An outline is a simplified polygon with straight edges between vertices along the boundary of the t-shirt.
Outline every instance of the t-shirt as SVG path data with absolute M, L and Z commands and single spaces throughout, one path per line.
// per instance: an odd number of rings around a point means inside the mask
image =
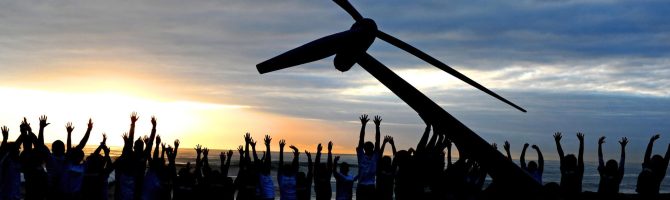
M 275 194 L 274 193 L 274 189 L 272 177 L 271 175 L 259 174 L 259 185 L 258 189 L 259 195 L 262 198 L 274 198 Z
M 535 179 L 538 183 L 542 184 L 543 183 L 542 180 L 542 173 L 538 170 L 537 170 L 533 172 L 529 172 L 529 173 L 533 179 Z
M 161 184 L 159 179 L 155 171 L 153 170 L 149 170 L 146 174 L 143 182 L 142 199 L 145 200 L 157 199 L 160 195 L 160 190 Z
M 17 200 L 21 199 L 21 181 L 20 166 L 19 162 L 15 161 L 10 158 L 6 158 L 4 163 L 0 163 L 2 166 L 2 180 L 0 180 L 0 199 Z
M 334 175 L 336 179 L 336 200 L 350 200 L 352 199 L 353 189 L 353 185 L 355 178 L 352 176 L 347 174 L 347 175 L 342 174 L 339 172 L 334 172 Z
M 65 165 L 60 187 L 65 194 L 76 194 L 81 192 L 82 185 L 84 177 L 85 164 L 75 164 L 67 163 Z
M 373 153 L 373 156 L 371 157 L 366 156 L 362 148 L 356 148 L 357 154 L 359 171 L 358 176 L 359 180 L 358 185 L 374 185 L 375 183 L 377 164 L 379 157 L 379 153 Z
M 293 200 L 297 199 L 296 182 L 296 176 L 290 176 L 280 175 L 277 180 L 279 185 L 280 191 L 280 199 L 283 200 Z

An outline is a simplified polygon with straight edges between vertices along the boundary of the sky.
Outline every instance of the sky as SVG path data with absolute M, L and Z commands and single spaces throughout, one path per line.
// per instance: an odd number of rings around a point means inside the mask
M 139 112 L 138 135 L 150 133 L 150 116 L 158 117 L 158 132 L 167 142 L 179 138 L 184 146 L 204 145 L 213 148 L 234 148 L 243 142 L 242 133 L 249 132 L 257 138 L 270 133 L 275 139 L 284 138 L 290 144 L 313 150 L 318 143 L 335 142 L 335 152 L 352 153 L 357 142 L 359 127 L 358 116 L 364 113 L 383 116 L 382 134 L 393 136 L 400 150 L 415 146 L 425 126 L 416 113 L 370 75 L 357 66 L 344 73 L 334 70 L 331 58 L 262 75 L 255 68 L 256 64 L 314 39 L 348 29 L 354 21 L 332 1 L 268 0 L 244 1 L 133 1 L 28 0 L 0 1 L 0 123 L 11 128 L 10 138 L 17 137 L 19 121 L 25 116 L 36 127 L 40 115 L 48 115 L 51 124 L 46 130 L 47 141 L 65 138 L 65 122 L 75 123 L 74 141 L 82 136 L 88 119 L 93 117 L 94 127 L 90 143 L 95 145 L 105 131 L 112 145 L 121 145 L 121 134 L 128 129 L 129 113 Z M 663 1 L 570 0 L 460 1 L 447 0 L 388 1 L 352 0 L 352 4 L 366 17 L 374 19 L 380 29 L 424 51 L 528 110 L 522 113 L 381 40 L 376 40 L 368 52 L 415 86 L 487 141 L 502 144 L 506 139 L 512 143 L 512 153 L 518 155 L 523 143 L 538 144 L 549 160 L 556 156 L 552 133 L 564 132 L 563 147 L 567 153 L 576 153 L 578 144 L 575 133 L 579 131 L 586 133 L 586 160 L 594 160 L 598 137 L 607 136 L 604 152 L 608 158 L 618 158 L 619 148 L 616 140 L 624 136 L 630 139 L 627 153 L 632 163 L 640 159 L 651 135 L 662 134 L 653 153 L 662 154 L 670 139 L 670 39 L 670 3 Z M 367 140 L 372 140 L 374 132 L 369 126 Z

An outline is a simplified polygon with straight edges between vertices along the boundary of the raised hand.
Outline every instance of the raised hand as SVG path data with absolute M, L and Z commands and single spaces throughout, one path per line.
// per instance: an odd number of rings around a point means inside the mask
M 26 118 L 24 117 L 23 121 L 22 121 L 20 126 L 21 132 L 26 131 L 30 132 L 30 124 L 28 123 Z
M 231 158 L 233 154 L 233 150 L 229 150 L 227 153 L 228 158 L 230 159 Z M 242 147 L 241 144 L 240 147 Z
M 387 135 L 386 135 L 383 140 L 383 143 L 387 143 L 390 142 L 391 138 L 391 136 Z
M 652 136 L 651 141 L 654 141 L 660 138 L 660 135 L 659 134 L 655 134 L 657 135 Z
M 369 120 L 368 115 L 366 114 L 364 114 L 360 116 L 359 119 L 363 125 L 367 124 L 367 123 Z
M 311 159 L 311 153 L 309 151 L 305 150 L 304 152 L 308 159 Z
M 149 137 L 145 135 L 146 136 L 144 136 L 141 138 L 145 145 L 146 146 L 148 146 L 150 141 L 149 142 L 150 138 Z
M 129 136 L 127 132 L 124 132 L 122 135 L 123 140 L 126 141 L 129 139 Z
M 100 143 L 104 145 L 106 144 L 107 137 L 106 133 L 102 133 L 103 141 Z
M 377 115 L 374 117 L 373 123 L 374 122 L 376 126 L 379 126 L 382 120 L 381 116 Z
M 203 150 L 203 156 L 206 157 L 208 156 L 209 150 L 209 149 L 205 147 Z
M 606 137 L 604 136 L 603 136 L 599 138 L 598 143 L 600 145 L 604 143 L 605 143 L 605 141 Z
M 562 136 L 561 132 L 556 132 L 553 136 L 555 140 L 556 142 L 557 140 L 557 142 L 561 140 Z
M 40 124 L 40 128 L 43 128 L 49 125 L 51 123 L 47 123 L 47 116 L 45 115 L 43 115 L 39 117 Z
M 279 141 L 279 145 L 281 149 L 283 149 L 286 143 L 284 139 L 282 139 Z
M 250 143 L 252 139 L 252 138 L 249 132 L 247 132 L 244 136 L 245 141 L 246 143 Z
M 237 151 L 238 149 L 239 154 L 242 155 L 243 155 L 244 151 L 244 147 L 241 145 L 239 145 Z
M 223 163 L 226 159 L 226 154 L 224 152 L 220 152 L 219 157 L 222 163 L 223 165 Z
M 251 139 L 249 143 L 254 149 L 255 147 L 257 142 L 255 140 Z
M 523 147 L 525 149 L 529 147 L 529 144 L 527 143 L 525 143 Z
M 93 125 L 92 119 L 90 117 L 89 119 L 89 123 L 88 121 L 87 127 L 88 129 L 92 129 Z
M 68 122 L 66 125 L 66 129 L 69 134 L 73 132 L 71 131 L 73 131 L 75 127 L 73 126 L 72 122 Z
M 503 146 L 503 147 L 506 151 L 510 151 L 510 143 L 507 141 L 506 140 Z
M 132 112 L 130 118 L 132 123 L 135 123 L 139 118 L 138 114 L 136 113 L 138 112 Z
M 160 144 L 161 143 L 161 139 L 160 135 L 156 135 L 155 141 L 156 139 L 156 144 Z
M 293 151 L 293 154 L 296 156 L 300 155 L 299 154 L 299 152 L 298 148 L 293 145 L 289 146 L 289 149 L 290 147 Z
M 106 157 L 109 156 L 110 151 L 109 147 L 108 147 L 105 145 L 103 145 L 103 151 Z
M 2 135 L 4 140 L 7 140 L 9 132 L 9 130 L 7 126 L 2 126 L 2 128 L 0 128 L 1 132 L 2 130 Z
M 177 138 L 174 142 L 175 149 L 177 149 L 179 146 L 180 142 Z
M 194 149 L 199 156 L 202 152 L 202 146 L 199 144 L 198 143 Z
M 323 147 L 322 146 L 320 142 L 317 147 L 317 153 L 320 153 L 321 152 Z
M 584 139 L 584 134 L 580 132 L 579 132 L 576 134 L 578 139 L 581 141 L 585 140 Z
M 266 146 L 269 146 L 271 143 L 272 138 L 268 135 L 265 135 L 264 141 Z
M 492 147 L 497 150 L 497 145 L 494 141 L 492 144 L 491 142 Z
M 628 141 L 629 140 L 625 137 L 622 137 L 620 141 L 619 142 L 623 148 L 624 147 L 627 145 Z
M 332 151 L 333 144 L 332 141 L 329 141 L 328 146 L 328 150 L 329 152 Z
M 152 126 L 155 127 L 157 122 L 157 120 L 155 116 L 152 116 L 151 119 Z
M 538 146 L 534 144 L 535 145 L 533 145 L 530 147 L 536 150 L 539 150 L 539 147 Z

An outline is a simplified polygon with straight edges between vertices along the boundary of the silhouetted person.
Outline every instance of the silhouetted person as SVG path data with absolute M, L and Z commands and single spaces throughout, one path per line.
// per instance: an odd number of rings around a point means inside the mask
M 393 159 L 388 156 L 383 156 L 379 161 L 377 169 L 376 183 L 377 199 L 381 199 L 388 200 L 393 199 L 393 193 L 394 179 L 396 171 L 396 168 L 393 164 Z M 392 148 L 392 154 L 395 158 L 396 148 L 392 137 L 387 135 L 384 139 L 381 149 L 378 154 L 383 154 L 385 147 L 387 143 L 391 144 Z
M 103 134 L 103 140 L 95 151 L 89 155 L 86 159 L 85 173 L 84 175 L 82 187 L 83 197 L 82 199 L 93 200 L 104 200 L 108 199 L 108 182 L 107 182 L 109 175 L 113 170 L 111 158 L 109 156 L 110 149 L 106 145 L 106 135 Z M 100 151 L 104 151 L 104 156 L 100 155 Z
M 0 146 L 1 151 L 0 156 L 2 156 L 0 164 L 1 174 L 2 179 L 0 179 L 0 199 L 7 200 L 17 200 L 21 199 L 21 181 L 20 150 L 20 146 L 24 137 L 23 133 L 18 135 L 20 136 L 13 142 L 7 142 L 9 130 L 6 126 L 3 126 L 1 130 L 2 130 L 3 138 L 2 146 Z
M 235 199 L 240 199 L 244 200 L 256 198 L 256 189 L 258 182 L 257 172 L 255 166 L 251 162 L 249 151 L 249 147 L 252 139 L 249 133 L 246 133 L 244 139 L 245 137 L 245 145 L 243 149 L 241 146 L 238 149 L 241 157 L 240 159 L 239 170 L 237 178 L 235 179 L 235 183 L 238 189 L 237 198 Z
M 564 155 L 563 150 L 561 146 L 560 141 L 562 137 L 560 132 L 556 132 L 554 136 L 560 161 L 561 180 L 560 184 L 563 194 L 569 197 L 581 194 L 582 188 L 582 183 L 584 168 L 583 155 L 584 141 L 584 134 L 580 133 L 576 133 L 580 143 L 578 157 L 572 154 Z
M 354 181 L 358 180 L 358 176 L 353 176 L 349 174 L 349 164 L 344 161 L 340 166 L 340 170 L 339 172 L 335 169 L 340 158 L 339 156 L 336 156 L 334 160 L 333 167 L 333 175 L 336 180 L 336 200 L 351 200 L 353 193 L 353 187 Z
M 296 188 L 297 198 L 300 200 L 307 200 L 311 199 L 312 184 L 313 176 L 313 164 L 312 160 L 311 153 L 307 151 L 305 151 L 305 155 L 306 155 L 308 160 L 307 173 L 301 172 L 298 173 L 296 179 Z
M 656 198 L 659 192 L 660 185 L 662 181 L 665 176 L 668 164 L 670 160 L 670 144 L 669 144 L 664 158 L 660 155 L 656 155 L 650 156 L 653 148 L 653 144 L 660 136 L 655 134 L 650 140 L 646 149 L 642 166 L 642 170 L 638 177 L 636 190 L 641 197 L 641 198 L 650 199 Z
M 526 166 L 525 155 L 526 151 L 529 145 L 528 143 L 525 143 L 520 157 L 520 162 L 521 168 L 527 171 L 538 183 L 542 184 L 542 178 L 544 166 L 544 161 L 543 156 L 538 146 L 536 145 L 532 145 L 532 148 L 536 150 L 538 155 L 538 160 L 537 164 L 535 161 L 530 161 Z
M 619 187 L 624 175 L 625 157 L 625 148 L 628 141 L 626 137 L 623 137 L 619 142 L 621 146 L 621 155 L 620 162 L 617 167 L 617 161 L 613 159 L 608 160 L 606 165 L 603 160 L 602 148 L 602 144 L 605 143 L 605 138 L 603 135 L 598 141 L 598 171 L 600 176 L 600 180 L 598 189 L 598 193 L 604 197 L 613 197 L 619 193 Z
M 220 168 L 221 172 L 221 179 L 223 186 L 223 199 L 228 200 L 233 200 L 235 196 L 234 197 L 235 191 L 235 187 L 233 183 L 233 179 L 232 178 L 228 176 L 228 173 L 233 154 L 233 150 L 229 150 L 225 155 L 222 151 L 220 154 L 221 164 Z
M 74 128 L 70 122 L 66 127 L 68 132 L 67 143 L 67 150 L 66 159 L 63 177 L 61 178 L 60 185 L 62 191 L 66 199 L 82 199 L 82 185 L 84 177 L 85 167 L 85 163 L 81 163 L 84 161 L 84 154 L 83 150 L 88 140 L 93 125 L 92 120 L 89 119 L 88 128 L 84 136 L 76 147 L 71 148 L 71 133 Z
M 375 191 L 375 184 L 377 165 L 380 155 L 379 151 L 380 149 L 380 129 L 381 117 L 375 116 L 374 122 L 376 126 L 375 143 L 369 142 L 370 141 L 364 143 L 365 135 L 365 129 L 366 125 L 369 120 L 367 115 L 363 115 L 359 118 L 361 122 L 361 128 L 359 140 L 356 150 L 358 161 L 358 175 L 359 179 L 356 192 L 357 199 L 365 200 L 374 199 Z
M 274 199 L 275 193 L 274 188 L 274 184 L 272 179 L 271 170 L 271 162 L 270 145 L 271 139 L 267 134 L 264 139 L 266 150 L 263 159 L 258 159 L 255 147 L 256 143 L 253 139 L 251 143 L 253 151 L 254 162 L 257 167 L 258 171 L 258 176 L 259 186 L 258 184 L 259 198 L 262 199 Z
M 280 193 L 280 200 L 297 200 L 297 182 L 296 178 L 299 165 L 299 152 L 298 148 L 292 145 L 290 147 L 293 151 L 293 160 L 290 165 L 284 164 L 283 153 L 283 149 L 285 144 L 285 140 L 280 140 L 280 158 L 279 164 L 280 168 L 277 172 L 277 180 L 279 185 Z
M 329 142 L 328 147 L 328 156 L 326 164 L 320 162 L 321 153 L 322 149 L 322 145 L 318 143 L 317 150 L 315 161 L 315 167 L 314 172 L 315 170 L 314 183 L 314 189 L 316 196 L 316 200 L 330 200 L 332 196 L 332 190 L 330 182 L 332 175 L 332 142 Z
M 512 160 L 512 157 L 510 151 L 510 143 L 507 141 L 506 140 L 503 146 L 504 149 L 506 153 L 507 158 L 511 160 Z

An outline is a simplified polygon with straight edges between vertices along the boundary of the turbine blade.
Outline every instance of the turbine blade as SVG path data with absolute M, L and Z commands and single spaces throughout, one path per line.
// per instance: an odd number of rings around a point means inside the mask
M 346 31 L 330 35 L 313 41 L 279 55 L 256 65 L 258 71 L 262 74 L 298 65 L 322 59 L 333 55 L 344 46 L 351 43 L 354 35 L 351 30 Z
M 523 112 L 527 112 L 526 110 L 502 97 L 459 72 L 452 68 L 429 55 L 414 47 L 396 38 L 381 31 L 378 31 L 377 37 L 417 57 L 442 70 L 450 74 L 474 87 L 498 99 L 519 110 Z
M 357 21 L 363 19 L 362 15 L 358 12 L 348 0 L 333 0 L 334 2 L 342 8 L 349 14 L 351 15 L 353 19 Z

